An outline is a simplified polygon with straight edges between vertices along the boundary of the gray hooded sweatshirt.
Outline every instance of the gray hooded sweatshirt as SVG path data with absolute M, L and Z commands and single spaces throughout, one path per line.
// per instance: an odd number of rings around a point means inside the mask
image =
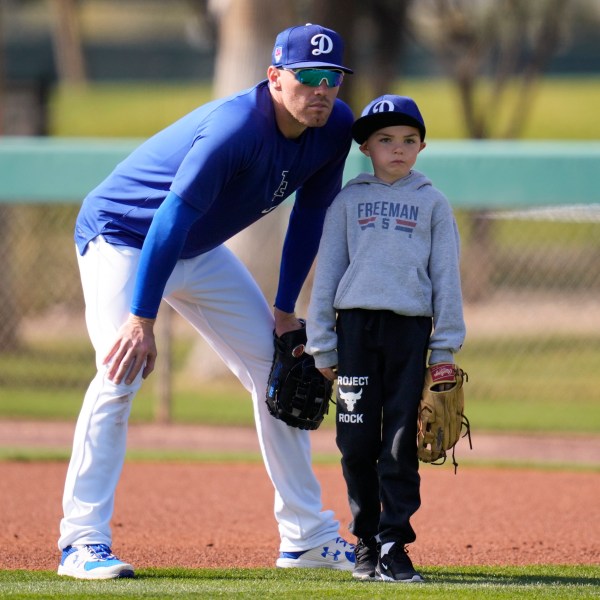
M 453 356 L 462 346 L 465 336 L 459 266 L 460 239 L 452 210 L 445 196 L 422 174 L 414 170 L 408 175 L 390 185 L 371 174 L 364 173 L 348 182 L 329 208 L 320 245 L 307 322 L 307 351 L 314 356 L 317 367 L 330 367 L 337 364 L 336 311 L 346 309 L 388 310 L 405 316 L 424 316 L 433 318 L 429 363 L 453 362 Z

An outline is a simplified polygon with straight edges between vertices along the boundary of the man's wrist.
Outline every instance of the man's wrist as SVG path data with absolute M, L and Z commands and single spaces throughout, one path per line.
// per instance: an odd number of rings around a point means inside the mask
M 130 315 L 130 321 L 144 325 L 154 325 L 156 318 L 149 318 L 136 315 L 132 313 Z

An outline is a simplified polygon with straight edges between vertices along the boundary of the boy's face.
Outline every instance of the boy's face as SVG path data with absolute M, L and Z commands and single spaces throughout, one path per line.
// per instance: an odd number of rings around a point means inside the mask
M 407 125 L 396 125 L 380 129 L 370 135 L 360 147 L 361 152 L 370 158 L 372 162 L 375 176 L 388 183 L 392 183 L 408 175 L 416 161 L 418 154 L 426 145 L 420 138 L 420 134 L 417 128 Z

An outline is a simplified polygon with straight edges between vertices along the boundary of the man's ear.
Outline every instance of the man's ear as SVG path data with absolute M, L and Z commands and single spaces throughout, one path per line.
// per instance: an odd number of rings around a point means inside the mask
M 268 67 L 267 74 L 267 78 L 271 86 L 275 89 L 280 90 L 281 88 L 280 78 L 281 76 L 281 71 L 272 65 Z

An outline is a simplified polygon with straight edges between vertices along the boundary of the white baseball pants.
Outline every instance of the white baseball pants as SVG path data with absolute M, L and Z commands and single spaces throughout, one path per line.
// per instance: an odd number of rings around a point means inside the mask
M 264 396 L 273 355 L 272 334 L 274 323 L 271 310 L 252 276 L 238 258 L 225 245 L 195 258 L 178 261 L 165 289 L 164 299 L 203 336 L 252 395 L 257 433 L 265 466 L 275 489 L 274 510 L 281 538 L 280 551 L 308 550 L 338 536 L 339 525 L 332 512 L 322 510 L 320 486 L 312 470 L 309 432 L 290 427 L 269 415 Z M 113 383 L 107 379 L 102 360 L 114 342 L 117 331 L 128 316 L 140 252 L 133 248 L 111 245 L 100 237 L 90 243 L 84 257 L 78 256 L 86 309 L 86 323 L 96 354 L 97 373 L 86 393 L 75 430 L 72 454 L 66 478 L 63 500 L 64 515 L 60 525 L 59 549 L 76 544 L 112 544 L 110 522 L 113 511 L 115 491 L 121 473 L 126 450 L 127 423 L 133 399 L 142 383 L 141 373 L 131 385 Z

